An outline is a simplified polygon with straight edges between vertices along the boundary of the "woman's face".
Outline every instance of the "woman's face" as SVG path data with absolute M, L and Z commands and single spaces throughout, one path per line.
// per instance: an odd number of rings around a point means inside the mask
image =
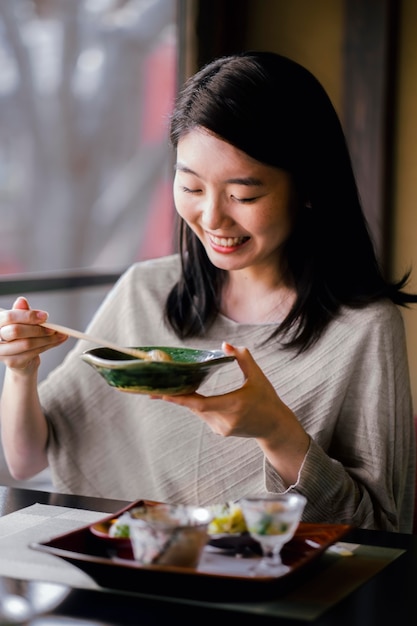
M 291 231 L 294 212 L 294 192 L 291 176 L 283 170 L 260 163 L 235 147 L 203 129 L 197 128 L 185 135 L 178 143 L 176 170 L 174 185 L 174 198 L 177 211 L 201 241 L 211 262 L 217 267 L 229 271 L 251 268 L 277 267 L 282 243 L 287 239 Z

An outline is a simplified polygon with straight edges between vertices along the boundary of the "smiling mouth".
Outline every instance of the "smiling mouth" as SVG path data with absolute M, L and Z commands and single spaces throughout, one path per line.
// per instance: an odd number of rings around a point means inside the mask
M 217 246 L 226 247 L 236 247 L 249 240 L 249 236 L 235 237 L 226 237 L 228 238 L 212 236 L 211 234 L 210 238 L 211 242 Z

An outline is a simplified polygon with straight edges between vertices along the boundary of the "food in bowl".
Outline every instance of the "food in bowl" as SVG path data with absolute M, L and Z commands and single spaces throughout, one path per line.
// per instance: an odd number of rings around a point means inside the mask
M 87 350 L 81 354 L 81 358 L 98 372 L 109 385 L 121 391 L 151 395 L 180 395 L 193 393 L 216 370 L 235 360 L 234 356 L 226 355 L 222 350 L 208 350 L 189 348 L 151 346 L 138 348 L 143 351 L 162 350 L 170 356 L 171 361 L 160 361 L 132 359 L 129 356 L 108 348 L 100 347 Z
M 207 528 L 208 542 L 209 548 L 236 554 L 247 555 L 251 553 L 259 554 L 259 546 L 248 534 L 239 503 L 230 501 L 223 504 L 210 505 L 206 507 L 210 516 L 210 521 Z M 133 560 L 132 544 L 130 536 L 131 531 L 130 524 L 130 510 L 135 509 L 135 515 L 141 515 L 156 505 L 161 506 L 159 502 L 140 500 L 132 505 L 128 510 L 115 517 L 97 522 L 90 526 L 91 533 L 105 543 L 111 551 L 117 554 L 121 558 Z M 154 516 L 160 515 L 157 511 Z
M 246 532 L 247 528 L 240 505 L 232 500 L 223 504 L 211 505 L 208 507 L 213 516 L 208 531 L 210 535 L 235 534 Z
M 122 516 L 114 520 L 109 527 L 108 534 L 109 538 L 124 539 L 130 539 L 130 528 L 128 523 L 126 523 Z
M 209 535 L 213 536 L 227 534 L 238 534 L 247 532 L 247 528 L 240 505 L 236 502 L 231 501 L 221 504 L 209 505 L 206 507 L 211 515 L 211 519 L 208 528 Z M 131 513 L 127 512 L 112 520 L 108 527 L 107 533 L 110 538 L 130 538 L 130 528 L 129 524 L 130 514 Z M 140 512 L 145 510 L 144 506 L 135 508 L 136 515 L 140 515 Z

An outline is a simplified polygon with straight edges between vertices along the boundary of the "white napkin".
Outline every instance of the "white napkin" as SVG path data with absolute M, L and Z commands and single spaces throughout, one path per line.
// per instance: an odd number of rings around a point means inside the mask
M 51 581 L 76 587 L 94 589 L 98 588 L 97 584 L 87 575 L 78 568 L 56 556 L 39 552 L 29 547 L 32 542 L 42 542 L 92 523 L 107 516 L 108 513 L 98 512 L 36 503 L 30 506 L 0 518 L 0 575 L 25 580 Z

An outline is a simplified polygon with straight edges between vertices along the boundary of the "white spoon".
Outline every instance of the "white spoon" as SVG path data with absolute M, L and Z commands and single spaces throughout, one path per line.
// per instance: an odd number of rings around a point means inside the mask
M 132 348 L 122 347 L 106 339 L 98 338 L 93 336 L 68 327 L 48 322 L 45 322 L 39 325 L 44 327 L 67 335 L 78 339 L 82 339 L 95 344 L 100 345 L 141 360 L 154 361 L 172 361 L 171 357 L 165 352 L 158 349 L 152 350 L 148 352 L 143 350 Z M 0 308 L 0 312 L 7 310 Z

